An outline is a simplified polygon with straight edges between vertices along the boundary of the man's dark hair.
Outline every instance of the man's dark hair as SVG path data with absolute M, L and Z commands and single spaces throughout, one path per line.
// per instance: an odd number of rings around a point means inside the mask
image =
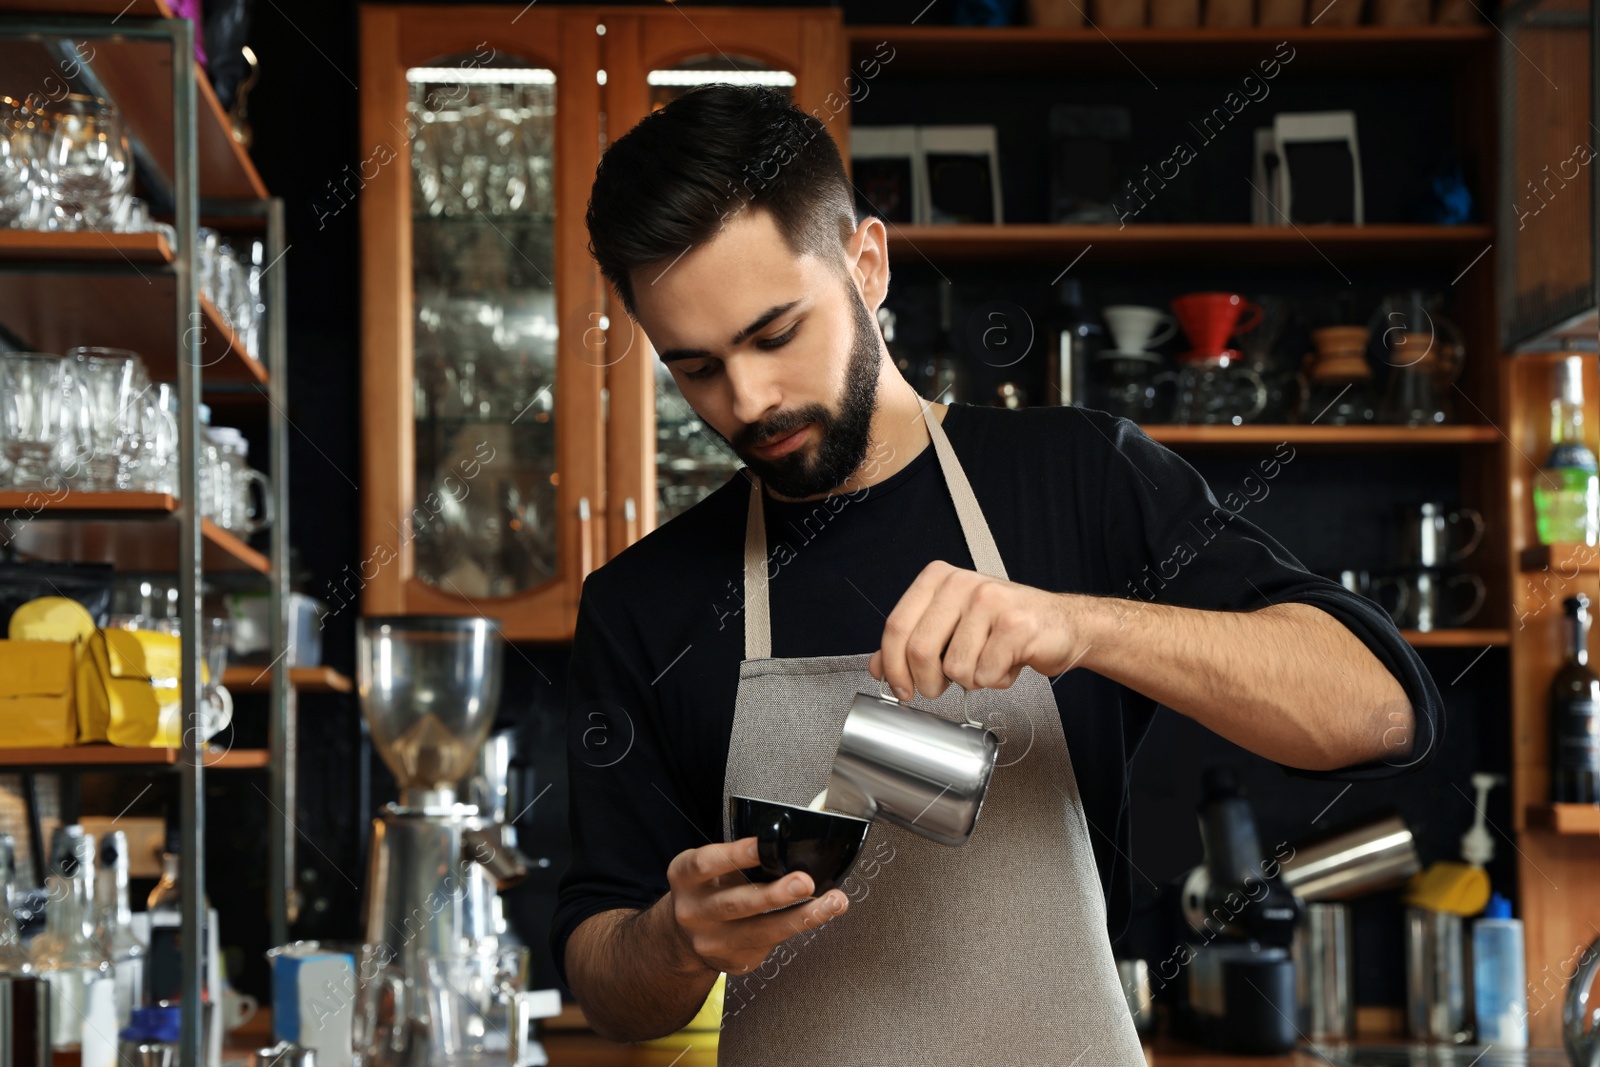
M 644 119 L 607 149 L 599 163 L 586 216 L 591 253 L 633 317 L 637 312 L 628 271 L 659 263 L 665 265 L 714 235 L 724 222 L 753 207 L 768 210 L 791 251 L 833 258 L 856 227 L 853 193 L 836 145 L 822 122 L 789 103 L 781 93 L 766 88 L 712 84 L 692 89 Z

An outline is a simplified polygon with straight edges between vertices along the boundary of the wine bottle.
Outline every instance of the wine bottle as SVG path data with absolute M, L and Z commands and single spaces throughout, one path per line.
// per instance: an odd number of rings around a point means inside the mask
M 1584 593 L 1565 599 L 1567 643 L 1567 657 L 1551 684 L 1548 707 L 1551 742 L 1551 801 L 1557 803 L 1600 803 L 1600 678 L 1588 666 L 1587 643 L 1590 628 L 1589 599 Z
M 1538 538 L 1542 544 L 1571 543 L 1596 545 L 1600 534 L 1600 468 L 1594 452 L 1583 439 L 1582 356 L 1567 357 L 1557 369 L 1557 394 L 1551 405 L 1551 450 L 1538 475 L 1533 480 L 1533 497 Z

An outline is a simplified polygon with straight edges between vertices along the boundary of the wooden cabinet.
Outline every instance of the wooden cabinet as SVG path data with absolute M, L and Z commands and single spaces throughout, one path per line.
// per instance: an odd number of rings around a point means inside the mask
M 588 250 L 583 214 L 602 146 L 695 79 L 745 78 L 787 84 L 797 104 L 824 119 L 844 143 L 843 38 L 837 11 L 578 8 L 363 6 L 361 30 L 362 163 L 349 191 L 361 202 L 363 274 L 363 557 L 357 569 L 365 614 L 480 614 L 498 617 L 513 640 L 563 640 L 572 634 L 582 580 L 595 566 L 655 526 L 658 516 L 657 363 L 647 341 L 606 292 Z
M 593 520 L 602 487 L 601 368 L 582 349 L 585 330 L 565 328 L 599 304 L 598 274 L 586 252 L 581 210 L 599 153 L 598 42 L 593 17 L 550 8 L 368 7 L 362 8 L 362 163 L 364 500 L 363 611 L 369 614 L 482 614 L 498 617 L 510 638 L 548 641 L 570 634 L 582 579 L 593 566 L 598 543 Z

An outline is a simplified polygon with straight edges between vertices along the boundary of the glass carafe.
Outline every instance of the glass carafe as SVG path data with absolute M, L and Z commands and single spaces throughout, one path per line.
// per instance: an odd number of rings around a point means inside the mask
M 93 841 L 79 826 L 58 827 L 53 835 L 51 872 L 47 877 L 46 929 L 29 946 L 33 968 L 50 986 L 51 1045 L 57 1051 L 81 1050 L 85 1064 L 102 1059 L 108 1049 L 114 1058 L 116 1025 L 113 965 L 95 934 L 93 906 L 95 860 Z

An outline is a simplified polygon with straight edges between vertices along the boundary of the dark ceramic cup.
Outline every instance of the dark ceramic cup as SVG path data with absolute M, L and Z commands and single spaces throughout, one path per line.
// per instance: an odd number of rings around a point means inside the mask
M 760 865 L 743 872 L 754 882 L 771 882 L 798 871 L 811 876 L 816 897 L 841 884 L 853 867 L 870 826 L 869 819 L 736 795 L 729 798 L 730 822 L 735 839 L 754 836 L 758 841 Z

